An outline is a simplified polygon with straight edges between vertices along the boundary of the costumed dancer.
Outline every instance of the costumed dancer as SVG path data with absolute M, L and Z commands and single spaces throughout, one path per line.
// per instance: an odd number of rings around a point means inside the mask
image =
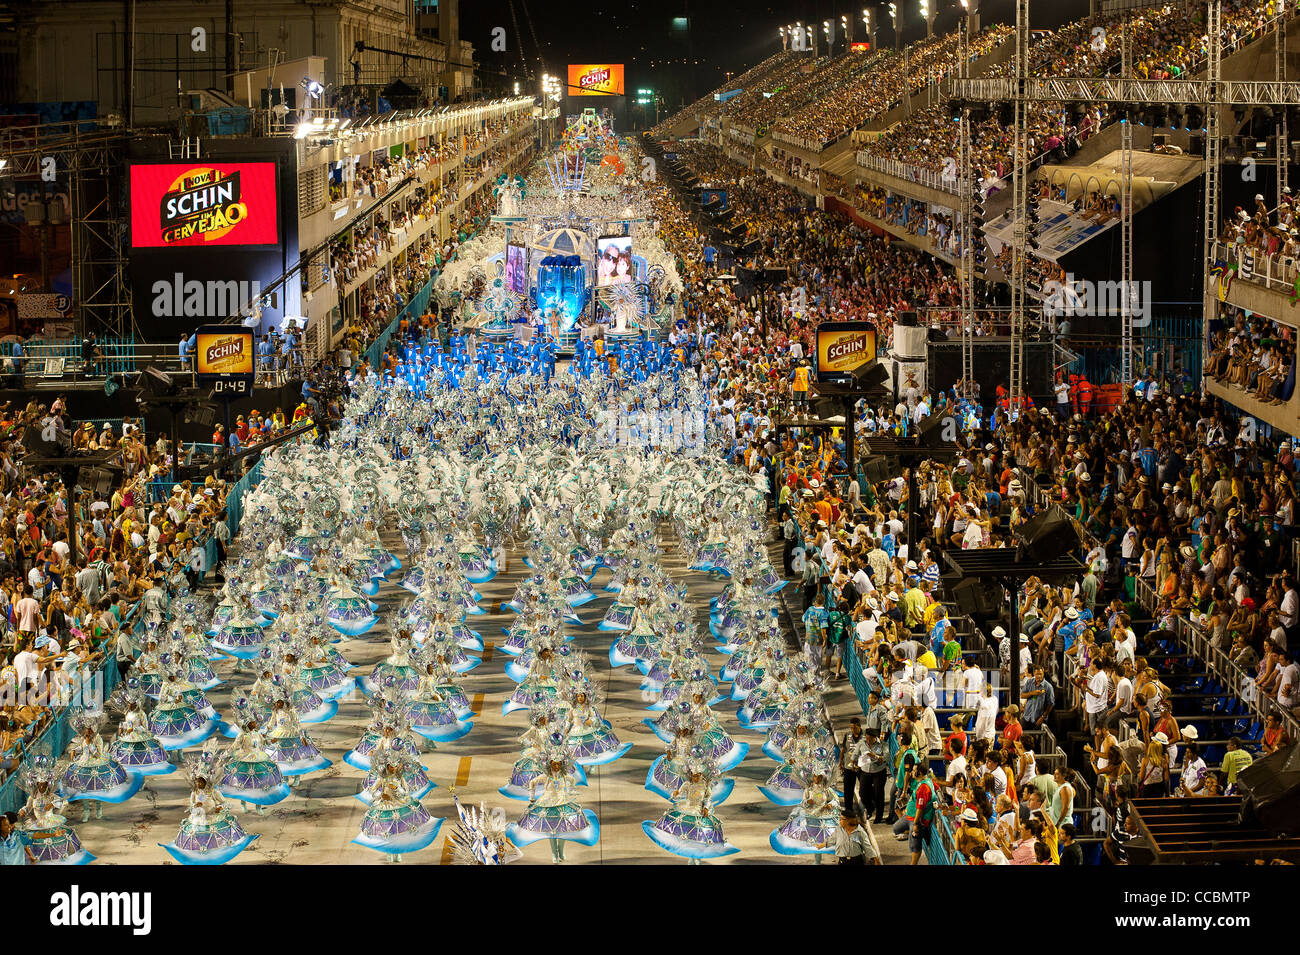
M 238 819 L 226 809 L 225 800 L 213 784 L 223 775 L 226 755 L 219 750 L 215 740 L 209 740 L 200 752 L 186 761 L 185 766 L 191 782 L 188 813 L 172 843 L 159 845 L 183 865 L 220 865 L 232 860 L 259 836 L 246 833 Z
M 556 730 L 548 736 L 543 756 L 545 772 L 529 782 L 530 799 L 526 810 L 519 820 L 507 827 L 507 835 L 513 844 L 522 848 L 541 839 L 549 840 L 554 865 L 565 861 L 565 841 L 573 841 L 590 847 L 599 840 L 599 821 L 592 811 L 581 807 L 576 798 L 575 764 L 568 752 L 564 735 Z
M 146 700 L 140 681 L 132 673 L 114 692 L 109 702 L 110 707 L 121 714 L 114 741 L 110 748 L 110 755 L 130 772 L 142 776 L 165 775 L 175 772 L 176 766 L 170 762 L 162 744 L 150 730 L 148 717 L 145 710 Z
M 826 772 L 815 772 L 805 789 L 801 801 L 792 811 L 786 823 L 771 833 L 769 841 L 774 850 L 784 855 L 813 854 L 815 862 L 820 863 L 823 854 L 834 854 L 836 832 L 840 824 L 840 796 L 829 783 Z
M 697 745 L 688 755 L 687 778 L 672 794 L 672 807 L 656 822 L 644 821 L 641 828 L 659 848 L 688 859 L 691 864 L 699 864 L 702 859 L 718 858 L 736 853 L 740 850 L 726 841 L 721 823 L 713 813 L 712 795 L 715 785 L 706 751 Z
M 444 820 L 430 815 L 408 788 L 404 780 L 404 761 L 401 753 L 386 749 L 378 749 L 372 755 L 372 764 L 376 779 L 376 793 L 362 821 L 359 835 L 352 842 L 387 854 L 391 863 L 400 863 L 402 855 L 423 849 L 435 840 Z
M 26 804 L 19 812 L 18 833 L 26 847 L 30 849 L 38 864 L 83 865 L 93 861 L 94 856 L 83 848 L 75 832 L 61 813 L 67 801 L 58 794 L 55 785 L 58 775 L 54 760 L 44 754 L 38 754 L 30 759 L 22 775 L 23 788 L 29 793 Z
M 287 798 L 290 792 L 279 767 L 266 749 L 258 717 L 246 698 L 235 699 L 234 706 L 239 733 L 231 745 L 223 774 L 217 787 L 224 796 L 239 800 L 247 812 L 249 804 L 255 805 L 258 815 L 264 814 L 266 806 L 274 805 Z
M 93 808 L 95 818 L 102 818 L 103 803 L 121 803 L 135 795 L 143 785 L 143 776 L 128 772 L 122 764 L 112 757 L 98 731 L 103 715 L 81 712 L 72 721 L 76 735 L 69 745 L 67 754 L 71 760 L 62 775 L 61 790 L 69 801 L 84 800 L 82 822 L 88 821 Z

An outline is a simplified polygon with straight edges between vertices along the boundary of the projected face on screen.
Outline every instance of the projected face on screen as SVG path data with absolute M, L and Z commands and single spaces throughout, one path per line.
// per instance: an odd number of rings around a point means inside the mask
M 507 247 L 506 268 L 506 285 L 509 290 L 517 294 L 524 294 L 526 285 L 525 253 L 523 246 L 510 243 Z
M 628 237 L 609 237 L 599 239 L 597 245 L 597 286 L 604 286 L 632 282 L 635 278 L 632 257 L 632 239 Z

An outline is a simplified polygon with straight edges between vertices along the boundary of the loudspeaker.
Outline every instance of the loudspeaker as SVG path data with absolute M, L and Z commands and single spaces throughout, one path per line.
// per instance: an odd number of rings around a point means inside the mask
M 155 397 L 166 397 L 175 393 L 178 389 L 178 384 L 170 374 L 153 365 L 148 365 L 137 375 L 136 386 L 148 394 Z
M 890 458 L 882 456 L 868 459 L 862 463 L 861 468 L 863 475 L 869 483 L 876 484 L 897 477 L 898 471 L 895 465 L 891 465 Z
M 862 389 L 884 388 L 889 382 L 889 371 L 887 367 L 877 362 L 864 369 L 854 372 L 853 376 L 855 386 Z
M 1022 526 L 1019 537 L 1019 546 L 1022 557 L 1027 557 L 1035 561 L 1046 562 L 1070 553 L 1080 546 L 1080 539 L 1078 533 L 1070 519 L 1059 506 L 1053 505 L 1034 517 Z
M 988 618 L 997 616 L 1002 610 L 1003 595 L 1001 587 L 994 582 L 977 579 L 970 579 L 961 582 L 951 589 L 951 597 L 957 603 L 960 613 L 976 618 Z
M 1245 797 L 1242 809 L 1241 821 L 1243 825 L 1253 819 L 1275 834 L 1292 836 L 1300 835 L 1300 744 L 1293 744 L 1287 748 L 1257 759 L 1253 764 L 1239 772 L 1237 778 L 1237 790 Z
M 918 426 L 918 436 L 922 446 L 932 447 L 944 443 L 942 435 L 945 422 L 951 420 L 951 416 L 930 415 L 923 419 Z

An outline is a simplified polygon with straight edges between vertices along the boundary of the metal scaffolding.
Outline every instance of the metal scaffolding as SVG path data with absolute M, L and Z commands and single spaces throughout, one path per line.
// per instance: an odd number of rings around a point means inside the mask
M 1016 0 L 1016 17 L 1014 103 L 1015 120 L 1013 154 L 1013 234 L 1010 282 L 1011 298 L 1010 371 L 1009 394 L 1010 407 L 1019 408 L 1024 394 L 1023 340 L 1025 331 L 1026 263 L 1028 231 L 1028 143 L 1026 84 L 1029 77 L 1028 63 L 1029 47 L 1029 0 Z
M 127 254 L 128 218 L 125 202 L 125 160 L 128 135 L 125 130 L 106 130 L 87 123 L 69 122 L 36 127 L 17 127 L 4 130 L 0 137 L 0 155 L 7 159 L 6 173 L 17 178 L 38 178 L 44 170 L 43 164 L 53 159 L 57 174 L 68 176 L 70 202 L 72 301 L 78 336 L 91 332 L 125 339 L 134 334 Z
M 1134 380 L 1134 363 L 1133 318 L 1135 289 L 1133 271 L 1133 140 L 1132 117 L 1125 117 L 1121 122 L 1121 354 L 1121 383 L 1126 389 Z M 1121 76 L 1131 78 L 1130 20 L 1126 15 L 1122 30 Z
M 961 392 L 963 397 L 972 398 L 974 394 L 974 372 L 973 367 L 975 314 L 974 285 L 976 262 L 975 250 L 978 243 L 983 241 L 979 225 L 975 218 L 975 192 L 979 187 L 979 180 L 973 166 L 973 151 L 971 147 L 971 112 L 969 106 L 964 106 L 960 119 L 959 160 L 960 179 L 958 184 L 962 238 L 960 271 L 961 287 L 961 333 L 962 373 Z M 961 75 L 966 76 L 969 68 L 968 44 L 969 34 L 969 17 L 961 21 L 961 50 L 960 65 Z
M 1204 107 L 1205 123 L 1203 257 L 1208 268 L 1220 218 L 1222 144 L 1219 113 L 1226 107 L 1273 107 L 1277 123 L 1279 195 L 1287 180 L 1286 106 L 1300 105 L 1300 83 L 1286 81 L 1284 19 L 1280 2 L 1276 24 L 1275 79 L 1271 81 L 1239 81 L 1222 79 L 1222 0 L 1207 0 L 1208 60 L 1204 79 L 1141 80 L 1130 77 L 1127 30 L 1124 31 L 1123 68 L 1119 77 L 1034 77 L 1028 75 L 1028 0 L 1017 0 L 1015 76 L 971 78 L 964 72 L 952 82 L 950 97 L 965 103 L 1015 104 L 1012 267 L 1010 276 L 1012 342 L 1010 396 L 1013 403 L 1023 397 L 1023 349 L 1027 223 L 1026 112 L 1031 103 L 1107 103 L 1121 110 L 1175 104 Z M 1131 123 L 1125 122 L 1122 132 L 1122 215 L 1121 248 L 1123 339 L 1123 371 L 1126 383 L 1132 380 L 1134 355 L 1133 321 L 1132 143 Z M 1207 347 L 1209 324 L 1217 315 L 1218 299 L 1208 281 L 1204 290 L 1203 347 Z M 962 129 L 963 176 L 970 177 L 968 129 Z

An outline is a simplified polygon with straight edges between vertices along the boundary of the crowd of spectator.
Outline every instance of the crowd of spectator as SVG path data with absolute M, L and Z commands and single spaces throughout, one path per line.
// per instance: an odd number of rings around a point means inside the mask
M 1232 318 L 1232 324 L 1215 332 L 1212 338 L 1210 354 L 1205 366 L 1206 376 L 1230 388 L 1239 389 L 1256 400 L 1268 404 L 1285 404 L 1295 391 L 1294 368 L 1296 345 L 1294 330 L 1289 326 L 1230 307 L 1226 310 Z
M 59 709 L 69 704 L 94 669 L 132 653 L 131 620 L 138 605 L 160 606 L 166 585 L 193 584 L 208 569 L 210 540 L 221 562 L 229 535 L 224 508 L 228 484 L 211 475 L 202 481 L 169 483 L 173 462 L 168 438 L 147 442 L 138 421 L 97 429 L 72 426 L 63 407 L 46 407 L 33 401 L 26 409 L 4 406 L 4 468 L 0 514 L 0 780 L 18 767 L 28 747 Z M 63 420 L 62 432 L 88 435 L 78 447 L 118 453 L 124 481 L 110 493 L 65 484 L 58 474 L 25 463 L 30 451 L 22 443 L 30 428 L 48 427 L 51 416 Z
M 909 44 L 905 55 L 894 51 L 882 51 L 861 68 L 835 77 L 823 88 L 809 91 L 816 97 L 776 114 L 784 117 L 772 128 L 777 132 L 808 138 L 820 145 L 875 119 L 901 103 L 905 92 L 909 96 L 956 73 L 960 66 L 960 38 L 955 32 Z M 969 57 L 973 61 L 989 53 L 1012 38 L 1014 30 L 999 23 L 972 36 L 969 45 Z M 850 57 L 866 58 L 861 54 L 846 54 Z
M 918 477 L 917 541 L 907 539 L 908 496 L 905 473 L 877 483 L 847 472 L 846 435 L 801 432 L 777 441 L 773 423 L 807 403 L 811 330 L 826 317 L 891 319 L 888 310 L 945 298 L 927 314 L 942 327 L 956 287 L 939 265 L 861 232 L 846 219 L 808 209 L 797 193 L 758 179 L 710 145 L 680 144 L 676 148 L 700 179 L 725 185 L 732 206 L 762 251 L 735 264 L 790 267 L 790 281 L 761 300 L 739 297 L 701 252 L 711 244 L 664 188 L 656 193 L 655 216 L 687 279 L 687 324 L 675 333 L 691 339 L 737 460 L 767 482 L 785 528 L 787 568 L 802 583 L 808 654 L 838 675 L 854 650 L 874 689 L 864 721 L 899 741 L 901 759 L 889 766 L 866 757 L 861 764 L 886 775 L 911 810 L 863 785 L 862 806 L 881 817 L 916 818 L 913 796 L 926 785 L 953 822 L 957 849 L 970 862 L 996 862 L 987 851 L 1019 863 L 1063 857 L 1079 835 L 1066 808 L 1085 790 L 1112 815 L 1103 857 L 1122 864 L 1132 827 L 1123 805 L 1125 796 L 1166 792 L 1190 798 L 1232 791 L 1238 772 L 1253 759 L 1289 742 L 1300 702 L 1300 595 L 1294 569 L 1296 462 L 1289 442 L 1272 440 L 1250 419 L 1238 424 L 1213 397 L 1191 394 L 1185 383 L 1142 375 L 1118 408 L 1100 413 L 1091 388 L 1060 385 L 1056 411 L 1032 407 L 1010 416 L 1002 386 L 973 422 L 949 389 L 906 382 L 896 407 L 859 407 L 858 438 L 876 432 L 906 433 L 927 415 L 959 413 L 966 453 L 949 465 L 930 462 Z M 1020 596 L 1021 705 L 1010 708 L 982 689 L 981 667 L 964 663 L 933 598 L 941 554 L 948 549 L 1007 546 L 1021 523 L 1049 503 L 1059 505 L 1081 530 L 1083 575 L 1064 589 L 1032 580 Z M 1269 715 L 1259 732 L 1221 740 L 1180 722 L 1168 703 L 1175 664 L 1162 640 L 1183 626 L 1203 635 L 1238 667 Z M 1092 738 L 1086 760 L 1057 774 L 1038 771 L 1029 733 L 1067 709 L 1083 718 Z M 1249 349 L 1272 350 L 1280 362 L 1291 348 L 1277 328 L 1241 317 L 1221 335 L 1207 372 L 1232 376 L 1232 358 Z M 961 690 L 964 709 L 975 712 L 976 731 L 940 732 L 933 714 L 935 690 Z M 1236 374 L 1250 388 L 1275 387 L 1286 364 L 1246 369 L 1239 359 Z M 998 673 L 1007 674 L 1012 656 L 1006 608 L 992 637 Z M 942 781 L 928 775 L 929 758 L 950 757 L 954 737 L 964 761 Z M 1049 819 L 1032 825 L 1019 816 L 1035 806 L 1049 806 Z M 872 274 L 889 276 L 887 299 L 873 298 Z M 1138 634 L 1137 618 L 1154 617 L 1151 633 Z M 983 331 L 997 332 L 997 315 L 987 315 Z

